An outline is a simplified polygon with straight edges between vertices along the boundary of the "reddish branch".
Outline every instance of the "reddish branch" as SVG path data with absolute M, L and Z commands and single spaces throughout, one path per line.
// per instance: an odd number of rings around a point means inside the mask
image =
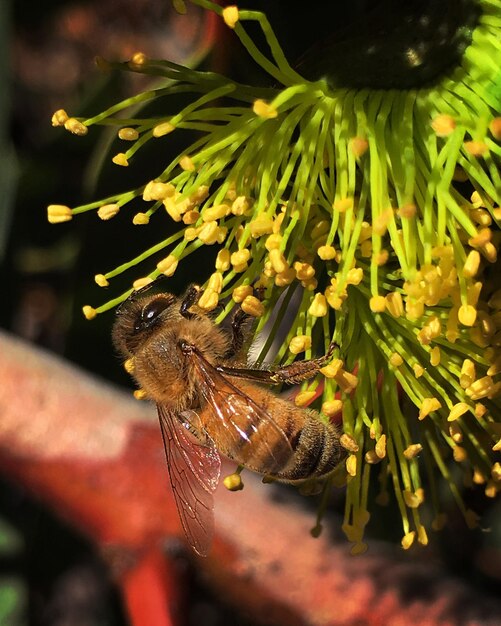
M 161 439 L 153 408 L 138 402 L 58 359 L 0 333 L 0 469 L 4 475 L 22 485 L 73 526 L 93 540 L 107 558 L 121 588 L 134 626 L 166 626 L 182 623 L 183 607 L 182 585 L 161 548 L 167 538 L 183 536 L 169 488 Z M 314 519 L 292 503 L 273 501 L 278 488 L 264 485 L 246 473 L 244 491 L 232 494 L 220 487 L 216 497 L 216 540 L 209 558 L 196 560 L 196 565 L 207 573 L 211 585 L 229 602 L 238 605 L 257 619 L 275 624 L 328 626 L 360 624 L 371 626 L 499 625 L 501 602 L 484 596 L 449 577 L 435 564 L 414 559 L 410 554 L 376 545 L 365 556 L 351 557 L 344 539 L 331 543 L 327 533 L 317 541 L 308 535 Z

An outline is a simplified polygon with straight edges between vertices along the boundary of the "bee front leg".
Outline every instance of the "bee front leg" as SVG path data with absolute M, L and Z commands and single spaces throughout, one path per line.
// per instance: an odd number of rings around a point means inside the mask
M 223 358 L 231 359 L 238 355 L 244 344 L 246 334 L 244 328 L 247 322 L 251 316 L 244 311 L 243 309 L 239 308 L 234 315 L 231 323 L 232 337 L 232 342 Z
M 198 302 L 201 294 L 200 291 L 200 287 L 197 285 L 191 285 L 184 294 L 180 309 L 180 313 L 184 318 L 189 319 L 193 319 L 196 315 L 188 310 Z
M 297 384 L 315 376 L 322 367 L 325 366 L 330 359 L 336 347 L 338 347 L 336 343 L 332 342 L 326 354 L 316 359 L 297 361 L 287 366 L 281 367 L 275 370 L 265 370 L 249 368 L 235 368 L 227 366 L 217 366 L 216 369 L 223 374 L 265 384 Z

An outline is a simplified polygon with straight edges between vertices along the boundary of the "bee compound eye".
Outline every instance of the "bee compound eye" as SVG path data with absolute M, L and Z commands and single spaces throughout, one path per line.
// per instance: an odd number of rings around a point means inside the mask
M 141 318 L 143 322 L 150 322 L 157 318 L 170 304 L 169 300 L 163 298 L 159 298 L 145 305 L 141 313 Z

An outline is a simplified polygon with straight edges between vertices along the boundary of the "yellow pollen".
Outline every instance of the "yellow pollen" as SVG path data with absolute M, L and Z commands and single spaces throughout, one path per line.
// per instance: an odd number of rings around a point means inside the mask
M 153 180 L 148 182 L 143 191 L 142 199 L 146 201 L 157 200 L 163 200 L 168 197 L 172 197 L 176 194 L 176 190 L 174 186 L 170 183 L 164 183 L 160 181 Z
M 195 224 L 198 220 L 200 216 L 200 215 L 199 211 L 195 210 L 189 210 L 182 216 L 182 220 L 184 224 L 189 225 Z
M 60 126 L 64 126 L 65 122 L 69 119 L 69 117 L 67 113 L 64 109 L 60 109 L 56 111 L 55 111 L 53 115 L 51 120 L 52 126 L 56 127 Z
M 80 136 L 85 136 L 88 132 L 88 128 L 83 124 L 75 118 L 68 118 L 64 123 L 64 128 L 73 134 Z
M 98 286 L 102 287 L 106 287 L 110 284 L 106 278 L 103 274 L 96 274 L 94 278 L 95 281 Z
M 168 277 L 172 276 L 175 272 L 177 268 L 178 264 L 178 259 L 174 255 L 170 254 L 159 262 L 157 264 L 157 269 L 166 276 Z
M 58 205 L 52 204 L 47 207 L 47 218 L 50 224 L 54 224 L 66 222 L 71 220 L 73 216 L 72 211 L 68 206 L 62 205 Z
M 413 370 L 416 377 L 416 378 L 420 378 L 424 373 L 425 372 L 425 368 L 421 365 L 418 363 L 417 363 L 413 365 Z
M 345 296 L 344 293 L 342 296 L 337 293 L 337 289 L 333 286 L 328 286 L 325 291 L 324 294 L 329 305 L 329 306 L 335 310 L 341 310 Z
M 368 464 L 376 464 L 380 463 L 382 459 L 376 454 L 375 450 L 368 450 L 365 454 L 364 456 L 365 460 Z
M 145 225 L 149 223 L 150 219 L 150 218 L 147 214 L 142 212 L 137 212 L 134 216 L 132 221 L 134 225 Z
M 432 397 L 423 399 L 419 413 L 418 420 L 422 420 L 426 417 L 431 413 L 441 408 L 441 402 L 436 398 Z
M 463 435 L 461 430 L 459 426 L 456 422 L 452 422 L 449 427 L 449 432 L 451 437 L 455 443 L 461 443 L 463 439 Z
M 248 296 L 253 295 L 253 287 L 250 285 L 242 285 L 235 287 L 232 293 L 232 298 L 235 302 L 240 303 Z
M 307 350 L 311 348 L 312 343 L 311 336 L 305 335 L 297 335 L 291 339 L 289 343 L 289 351 L 293 354 L 298 354 Z
M 320 371 L 326 378 L 335 378 L 343 367 L 343 361 L 338 358 L 334 358 L 329 364 L 321 368 Z
M 112 162 L 117 165 L 124 167 L 127 167 L 129 164 L 125 153 L 118 153 L 112 158 Z
M 395 352 L 393 353 L 392 353 L 389 359 L 389 364 L 394 367 L 398 367 L 402 365 L 403 363 L 403 359 L 400 354 L 399 354 Z
M 259 117 L 266 119 L 271 119 L 276 118 L 278 114 L 277 110 L 273 106 L 261 99 L 259 99 L 254 102 L 253 107 L 253 112 Z
M 491 376 L 485 376 L 472 382 L 466 389 L 466 393 L 472 400 L 476 400 L 490 396 L 492 392 L 494 387 L 493 380 Z
M 218 225 L 216 221 L 212 221 L 204 224 L 198 233 L 198 238 L 202 241 L 207 245 L 211 245 L 216 243 L 218 234 Z
M 134 363 L 134 358 L 132 357 L 128 359 L 123 363 L 123 366 L 127 373 L 132 374 L 134 371 L 135 366 Z
M 493 480 L 497 482 L 501 481 L 501 465 L 499 462 L 495 462 L 492 467 L 491 470 L 491 475 Z
M 251 207 L 251 203 L 249 199 L 245 196 L 237 196 L 232 202 L 231 208 L 231 212 L 233 215 L 240 216 L 245 214 L 249 211 Z
M 232 253 L 230 259 L 231 265 L 236 266 L 240 266 L 243 264 L 247 264 L 250 258 L 250 250 L 246 248 Z
M 209 278 L 207 288 L 208 289 L 220 294 L 223 286 L 223 275 L 219 272 L 214 272 Z
M 97 314 L 97 310 L 92 307 L 88 305 L 82 306 L 82 310 L 84 315 L 87 320 L 91 320 L 95 318 Z
M 293 266 L 296 271 L 296 276 L 298 280 L 308 280 L 312 278 L 315 274 L 315 269 L 308 263 L 298 262 L 294 262 Z
M 380 459 L 384 458 L 386 455 L 386 436 L 384 433 L 378 440 L 375 446 L 375 451 L 377 455 Z
M 406 459 L 410 460 L 416 457 L 422 450 L 423 449 L 421 444 L 411 444 L 404 450 L 403 454 Z
M 429 541 L 427 533 L 425 527 L 421 525 L 419 525 L 418 530 L 418 542 L 422 545 L 427 546 Z
M 358 383 L 358 378 L 353 374 L 342 369 L 335 378 L 337 383 L 343 392 L 347 394 L 351 393 L 357 387 Z
M 339 399 L 334 399 L 336 400 L 325 401 L 322 405 L 321 409 L 322 413 L 329 417 L 333 417 L 342 411 L 343 407 L 343 402 Z
M 268 251 L 272 251 L 271 250 L 280 248 L 280 247 L 282 240 L 282 236 L 278 233 L 271 233 L 267 238 L 265 242 L 265 246 Z
M 469 238 L 468 241 L 469 245 L 475 248 L 481 248 L 491 241 L 492 237 L 492 230 L 489 228 L 481 228 L 474 237 Z
M 360 267 L 355 267 L 350 269 L 347 273 L 346 278 L 346 285 L 359 285 L 363 278 L 363 269 Z
M 222 16 L 225 23 L 229 28 L 233 29 L 238 21 L 239 19 L 239 11 L 237 6 L 233 5 L 225 7 L 222 11 Z
M 459 463 L 464 462 L 468 459 L 468 456 L 466 451 L 463 447 L 459 446 L 456 445 L 453 449 L 453 457 L 455 461 Z
M 308 309 L 308 314 L 314 317 L 322 317 L 326 315 L 328 311 L 328 307 L 326 299 L 324 295 L 320 293 L 316 293 Z
M 159 124 L 152 128 L 152 137 L 158 138 L 166 135 L 174 131 L 176 127 L 172 123 L 167 121 Z
M 120 210 L 120 206 L 116 203 L 112 204 L 103 205 L 98 209 L 97 214 L 100 219 L 104 221 L 111 219 L 117 215 Z
M 424 499 L 424 494 L 422 489 L 419 489 L 414 493 L 407 489 L 403 491 L 403 495 L 406 505 L 410 508 L 416 509 L 421 505 Z
M 143 400 L 147 399 L 147 394 L 145 390 L 143 389 L 138 389 L 133 392 L 133 395 L 136 400 Z
M 138 131 L 136 129 L 128 127 L 124 127 L 124 128 L 119 129 L 118 134 L 119 139 L 127 141 L 134 141 L 138 139 L 139 135 Z
M 241 303 L 241 307 L 244 312 L 255 317 L 258 317 L 262 316 L 265 310 L 264 305 L 258 298 L 252 295 L 247 295 Z
M 398 214 L 400 218 L 406 219 L 410 219 L 414 217 L 416 215 L 417 209 L 416 205 L 412 204 L 408 204 L 403 206 L 398 209 Z
M 141 66 L 147 63 L 148 59 L 145 53 L 139 51 L 135 53 L 134 53 L 129 62 L 129 64 L 135 65 L 137 66 Z

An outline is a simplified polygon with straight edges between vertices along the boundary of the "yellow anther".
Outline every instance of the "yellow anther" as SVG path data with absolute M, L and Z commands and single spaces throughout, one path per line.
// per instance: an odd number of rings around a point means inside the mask
M 230 258 L 231 265 L 236 266 L 240 266 L 247 263 L 250 258 L 250 251 L 248 248 L 244 248 L 233 253 Z
M 410 548 L 414 542 L 416 536 L 416 532 L 415 531 L 411 531 L 407 533 L 406 533 L 403 538 L 402 537 L 401 544 L 403 549 L 406 550 Z
M 381 313 L 385 311 L 386 307 L 386 300 L 384 296 L 378 295 L 370 297 L 369 305 L 372 312 L 377 313 Z
M 337 290 L 335 286 L 328 286 L 325 291 L 324 294 L 329 305 L 329 306 L 335 310 L 339 310 L 342 308 L 343 302 L 346 297 L 346 293 L 338 294 Z
M 321 409 L 322 413 L 329 417 L 333 417 L 342 411 L 343 407 L 343 402 L 339 399 L 332 400 L 323 402 Z
M 375 447 L 375 451 L 377 455 L 380 459 L 384 458 L 386 455 L 386 436 L 385 434 L 381 435 L 381 436 L 376 443 Z
M 153 127 L 152 131 L 152 135 L 155 139 L 166 135 L 174 131 L 176 127 L 172 123 L 168 122 L 163 122 Z
M 455 443 L 461 443 L 463 439 L 463 434 L 459 425 L 455 422 L 451 422 L 449 428 L 449 432 L 451 437 Z
M 476 377 L 476 370 L 475 365 L 473 361 L 469 359 L 465 359 L 463 362 L 460 374 L 460 385 L 464 390 L 472 384 Z
M 276 274 L 274 283 L 279 287 L 282 287 L 291 284 L 294 280 L 296 276 L 295 270 L 289 267 L 283 272 Z M 266 270 L 265 273 L 266 275 Z
M 340 445 L 348 451 L 354 453 L 359 452 L 359 446 L 357 442 L 353 436 L 347 433 L 343 433 L 340 438 Z
M 312 241 L 314 241 L 327 234 L 331 227 L 331 221 L 323 219 L 315 221 L 314 225 L 311 230 L 310 237 Z
M 386 304 L 386 308 L 390 314 L 394 317 L 399 317 L 403 315 L 404 311 L 404 305 L 402 297 L 400 292 L 392 292 L 385 295 Z
M 448 418 L 447 418 L 450 423 L 456 420 L 468 411 L 470 410 L 469 405 L 463 402 L 459 402 L 453 406 L 449 414 Z
M 259 117 L 266 119 L 272 119 L 277 117 L 278 113 L 274 106 L 261 99 L 257 99 L 253 105 L 253 112 Z
M 411 444 L 405 449 L 403 453 L 404 457 L 408 460 L 410 460 L 414 458 L 421 452 L 423 448 L 421 444 Z
M 417 363 L 413 365 L 413 370 L 416 377 L 416 378 L 420 378 L 424 373 L 425 372 L 425 368 L 421 365 L 418 363 Z
M 259 317 L 262 316 L 265 310 L 264 305 L 259 299 L 251 295 L 246 296 L 241 305 L 242 310 L 246 313 L 255 317 Z
M 462 447 L 457 445 L 453 447 L 453 457 L 455 461 L 459 463 L 464 462 L 468 459 L 468 455 L 466 450 Z
M 88 128 L 81 122 L 74 118 L 68 118 L 64 123 L 64 128 L 73 134 L 80 136 L 85 136 L 88 132 Z
M 251 201 L 245 196 L 237 196 L 232 202 L 231 209 L 231 213 L 237 216 L 240 216 L 245 214 L 251 209 L 252 205 Z
M 296 405 L 301 407 L 309 405 L 316 395 L 316 391 L 301 391 L 295 396 L 294 401 Z
M 229 206 L 225 204 L 218 205 L 206 208 L 203 209 L 202 216 L 203 221 L 206 222 L 217 220 L 222 218 L 229 214 L 230 210 Z
M 321 259 L 325 261 L 334 259 L 336 256 L 336 251 L 334 247 L 330 245 L 322 245 L 324 246 L 320 246 L 317 250 L 317 253 L 320 258 Z
M 417 209 L 416 205 L 412 204 L 406 204 L 398 209 L 398 214 L 400 218 L 405 219 L 410 219 L 414 217 L 416 215 Z
M 326 315 L 328 311 L 328 306 L 327 301 L 324 295 L 319 293 L 316 293 L 308 309 L 308 314 L 315 317 L 322 317 Z
M 464 149 L 472 155 L 472 156 L 479 157 L 486 155 L 488 153 L 489 149 L 485 142 L 476 140 L 468 141 L 463 143 Z
M 128 160 L 125 153 L 118 153 L 112 158 L 112 162 L 117 165 L 123 167 L 127 167 L 129 164 Z
M 410 508 L 416 509 L 422 504 L 423 500 L 423 496 L 422 489 L 418 490 L 414 493 L 407 489 L 402 492 L 406 505 Z
M 178 264 L 178 259 L 173 255 L 171 254 L 166 257 L 157 263 L 157 269 L 166 276 L 168 277 L 172 276 L 175 272 L 177 268 Z
M 377 235 L 382 236 L 386 233 L 388 226 L 393 217 L 393 209 L 389 208 L 380 213 L 373 221 L 372 226 L 373 233 Z
M 435 367 L 439 365 L 440 364 L 441 356 L 440 347 L 436 346 L 430 350 L 430 364 Z
M 198 306 L 203 309 L 207 311 L 211 311 L 211 310 L 215 309 L 218 304 L 219 298 L 218 294 L 212 290 L 206 289 L 201 296 L 198 301 Z
M 190 156 L 186 155 L 180 159 L 179 164 L 181 168 L 185 171 L 189 171 L 192 172 L 196 170 L 195 164 Z
M 481 248 L 491 241 L 492 237 L 492 230 L 489 228 L 483 228 L 478 231 L 476 235 L 468 239 L 468 242 L 471 247 L 477 248 Z
M 272 249 L 269 253 L 269 259 L 271 263 L 273 269 L 277 274 L 281 274 L 289 269 L 289 266 L 282 252 L 278 249 Z
M 219 271 L 223 272 L 229 270 L 231 263 L 230 259 L 231 257 L 231 253 L 227 248 L 223 248 L 218 252 L 215 263 L 215 268 Z
M 271 234 L 273 231 L 273 221 L 271 217 L 263 213 L 256 218 L 250 222 L 249 227 L 252 238 L 257 238 L 267 234 Z
M 139 135 L 138 131 L 136 129 L 128 127 L 124 127 L 120 129 L 119 128 L 118 135 L 119 139 L 127 141 L 134 141 L 138 139 Z
M 141 212 L 137 212 L 134 216 L 132 221 L 134 225 L 145 225 L 149 223 L 150 219 L 149 215 L 145 213 Z
M 347 457 L 346 462 L 346 469 L 348 474 L 353 477 L 356 475 L 357 469 L 357 458 L 355 454 L 352 454 Z
M 183 223 L 187 225 L 191 225 L 196 223 L 199 219 L 200 215 L 199 211 L 192 209 L 194 210 L 189 210 L 185 213 L 183 214 L 182 219 Z
M 472 400 L 476 400 L 490 396 L 493 390 L 494 385 L 493 380 L 491 376 L 485 376 L 481 378 L 473 381 L 466 389 L 466 393 Z
M 64 126 L 65 122 L 69 119 L 69 117 L 67 113 L 64 109 L 60 109 L 56 111 L 55 111 L 53 115 L 51 120 L 52 126 L 56 127 L 60 126 Z
M 343 367 L 343 361 L 338 358 L 334 358 L 329 364 L 321 368 L 320 371 L 325 377 L 330 378 L 335 378 Z
M 492 119 L 489 125 L 489 129 L 491 133 L 496 140 L 500 140 L 501 138 L 501 117 L 497 117 Z
M 389 359 L 389 364 L 394 367 L 398 367 L 402 365 L 403 363 L 403 359 L 401 355 L 396 352 L 395 352 L 393 353 L 392 353 Z
M 184 239 L 187 241 L 192 241 L 197 238 L 198 235 L 201 229 L 200 227 L 189 227 L 185 229 L 184 234 Z
M 311 336 L 305 335 L 297 335 L 291 339 L 289 343 L 289 351 L 293 354 L 298 354 L 307 350 L 311 348 L 312 343 Z
M 423 399 L 419 413 L 418 420 L 422 420 L 426 417 L 431 413 L 441 408 L 441 402 L 436 398 L 432 397 Z
M 222 16 L 225 23 L 229 28 L 233 29 L 238 21 L 239 19 L 239 11 L 237 6 L 231 5 L 223 8 L 222 12 Z
M 72 211 L 68 206 L 62 205 L 58 205 L 52 204 L 47 207 L 47 218 L 50 224 L 54 224 L 66 222 L 71 220 L 73 216 Z
M 138 290 L 147 285 L 152 283 L 153 281 L 152 277 L 147 276 L 146 277 L 142 277 L 135 280 L 134 279 L 133 286 L 132 284 L 134 290 Z
M 145 390 L 143 389 L 138 389 L 133 392 L 133 395 L 136 400 L 143 400 L 147 399 L 147 394 Z
M 353 137 L 350 141 L 350 148 L 355 157 L 358 158 L 362 156 L 368 150 L 369 144 L 367 140 L 361 137 Z
M 218 230 L 218 225 L 216 221 L 211 221 L 213 222 L 208 222 L 203 225 L 198 233 L 198 237 L 201 241 L 207 245 L 211 245 L 216 243 L 219 231 Z
M 375 450 L 371 449 L 366 452 L 364 456 L 366 462 L 370 464 L 377 464 L 381 462 L 381 458 L 376 454 Z
M 129 65 L 136 66 L 141 66 L 145 65 L 148 61 L 148 58 L 144 52 L 138 51 L 133 54 L 129 62 Z
M 434 131 L 438 137 L 445 137 L 449 135 L 454 131 L 456 127 L 456 123 L 453 117 L 449 115 L 445 114 L 438 114 L 432 121 L 431 125 Z
M 223 478 L 223 484 L 227 490 L 234 492 L 237 491 L 242 490 L 244 486 L 240 473 L 236 472 Z
M 248 296 L 253 295 L 253 287 L 250 285 L 242 285 L 235 287 L 232 293 L 232 298 L 235 302 L 240 303 Z
M 352 392 L 357 387 L 358 383 L 358 378 L 353 374 L 343 369 L 342 368 L 335 378 L 336 382 L 344 393 L 348 394 Z
M 480 263 L 480 253 L 476 250 L 471 250 L 469 253 L 467 258 L 463 267 L 463 271 L 462 272 L 464 277 L 474 277 L 477 273 L 479 269 Z
M 153 180 L 148 182 L 143 191 L 142 199 L 146 201 L 159 200 L 163 200 L 169 197 L 174 197 L 176 194 L 176 190 L 174 186 L 170 183 L 165 183 L 158 181 Z M 176 195 L 179 197 L 179 194 Z
M 344 213 L 349 209 L 353 208 L 354 204 L 354 202 L 353 198 L 345 198 L 343 199 L 339 199 L 334 201 L 333 206 L 334 211 L 336 211 L 340 213 Z
M 282 236 L 278 233 L 271 233 L 267 238 L 265 242 L 265 246 L 268 251 L 272 251 L 271 250 L 280 248 L 280 247 L 282 240 Z
M 87 320 L 91 320 L 95 318 L 97 314 L 97 310 L 92 307 L 88 305 L 82 306 L 82 310 L 84 315 Z
M 103 274 L 97 274 L 93 277 L 97 285 L 101 287 L 105 287 L 109 286 L 109 282 Z
M 296 276 L 298 280 L 308 280 L 312 278 L 315 274 L 315 270 L 311 264 L 303 262 L 296 261 L 293 265 L 296 272 Z
M 220 294 L 223 286 L 223 275 L 219 272 L 214 272 L 209 278 L 207 288 L 208 289 Z
M 466 304 L 468 305 L 463 305 L 459 307 L 458 314 L 458 318 L 460 323 L 464 325 L 469 327 L 473 326 L 476 320 L 477 315 L 477 311 L 475 307 L 470 304 Z

